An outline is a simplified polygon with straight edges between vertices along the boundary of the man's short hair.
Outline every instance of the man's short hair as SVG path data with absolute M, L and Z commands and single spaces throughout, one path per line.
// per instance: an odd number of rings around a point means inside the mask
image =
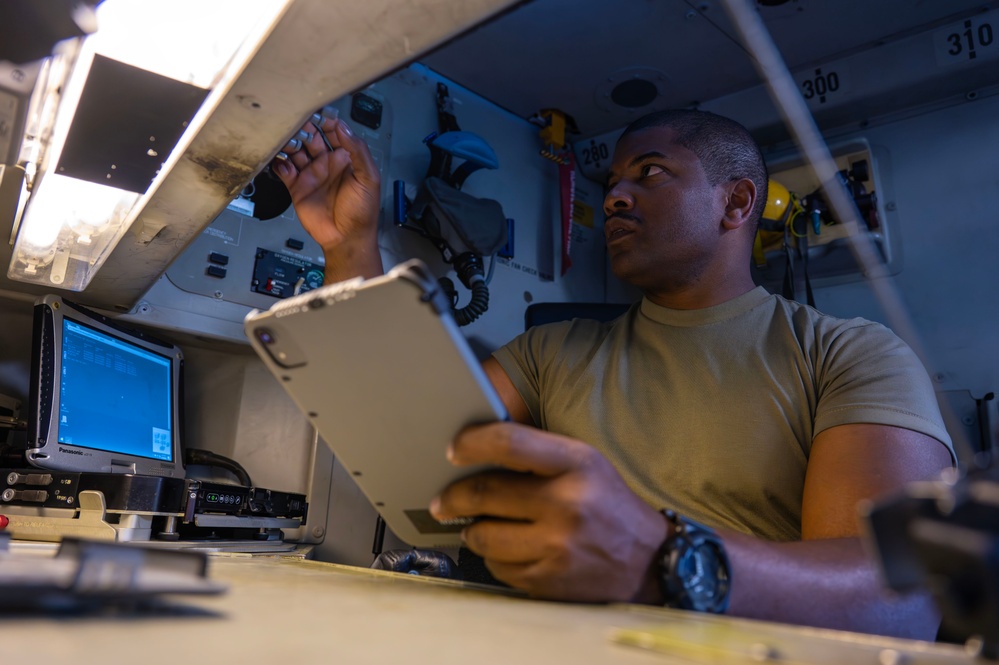
M 754 226 L 759 222 L 766 204 L 768 193 L 768 172 L 759 147 L 746 128 L 734 120 L 710 112 L 690 109 L 674 109 L 654 112 L 637 119 L 625 128 L 622 137 L 636 131 L 653 127 L 669 127 L 677 133 L 676 142 L 696 154 L 701 162 L 710 184 L 715 185 L 743 178 L 751 179 L 756 186 L 757 196 L 751 215 Z

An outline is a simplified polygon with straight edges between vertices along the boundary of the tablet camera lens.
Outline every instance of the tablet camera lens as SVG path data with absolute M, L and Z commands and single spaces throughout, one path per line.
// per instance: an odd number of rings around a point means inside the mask
M 273 344 L 275 340 L 272 334 L 269 330 L 265 329 L 258 329 L 256 332 L 258 338 L 263 344 L 268 345 Z

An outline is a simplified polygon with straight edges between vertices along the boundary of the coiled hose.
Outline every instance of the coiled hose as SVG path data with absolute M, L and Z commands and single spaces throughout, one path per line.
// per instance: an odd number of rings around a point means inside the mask
M 458 326 L 464 326 L 469 324 L 476 320 L 488 309 L 489 299 L 489 293 L 488 288 L 484 280 L 481 276 L 476 276 L 473 280 L 470 286 L 471 292 L 471 300 L 465 307 L 458 309 L 453 309 L 453 315 Z M 453 294 L 453 283 L 450 290 Z

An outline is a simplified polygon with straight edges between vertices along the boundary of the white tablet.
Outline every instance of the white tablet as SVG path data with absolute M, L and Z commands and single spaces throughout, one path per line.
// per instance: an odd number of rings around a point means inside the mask
M 424 263 L 413 259 L 374 279 L 356 279 L 324 286 L 279 302 L 266 311 L 252 310 L 243 323 L 250 344 L 325 440 L 396 536 L 416 547 L 440 547 L 460 544 L 458 534 L 465 523 L 438 523 L 427 510 L 431 499 L 452 481 L 483 469 L 451 466 L 444 453 L 458 431 L 469 425 L 507 419 L 505 408 L 454 321 L 448 299 Z

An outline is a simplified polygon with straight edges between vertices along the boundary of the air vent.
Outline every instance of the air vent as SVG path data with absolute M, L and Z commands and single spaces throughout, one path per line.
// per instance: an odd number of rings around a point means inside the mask
M 611 74 L 597 86 L 595 100 L 597 106 L 606 111 L 627 111 L 636 115 L 657 109 L 662 104 L 666 103 L 665 94 L 668 80 L 665 74 L 658 70 L 650 68 L 628 68 Z
M 651 82 L 637 77 L 620 83 L 611 91 L 611 99 L 615 104 L 628 108 L 639 108 L 651 104 L 659 94 L 657 87 Z

